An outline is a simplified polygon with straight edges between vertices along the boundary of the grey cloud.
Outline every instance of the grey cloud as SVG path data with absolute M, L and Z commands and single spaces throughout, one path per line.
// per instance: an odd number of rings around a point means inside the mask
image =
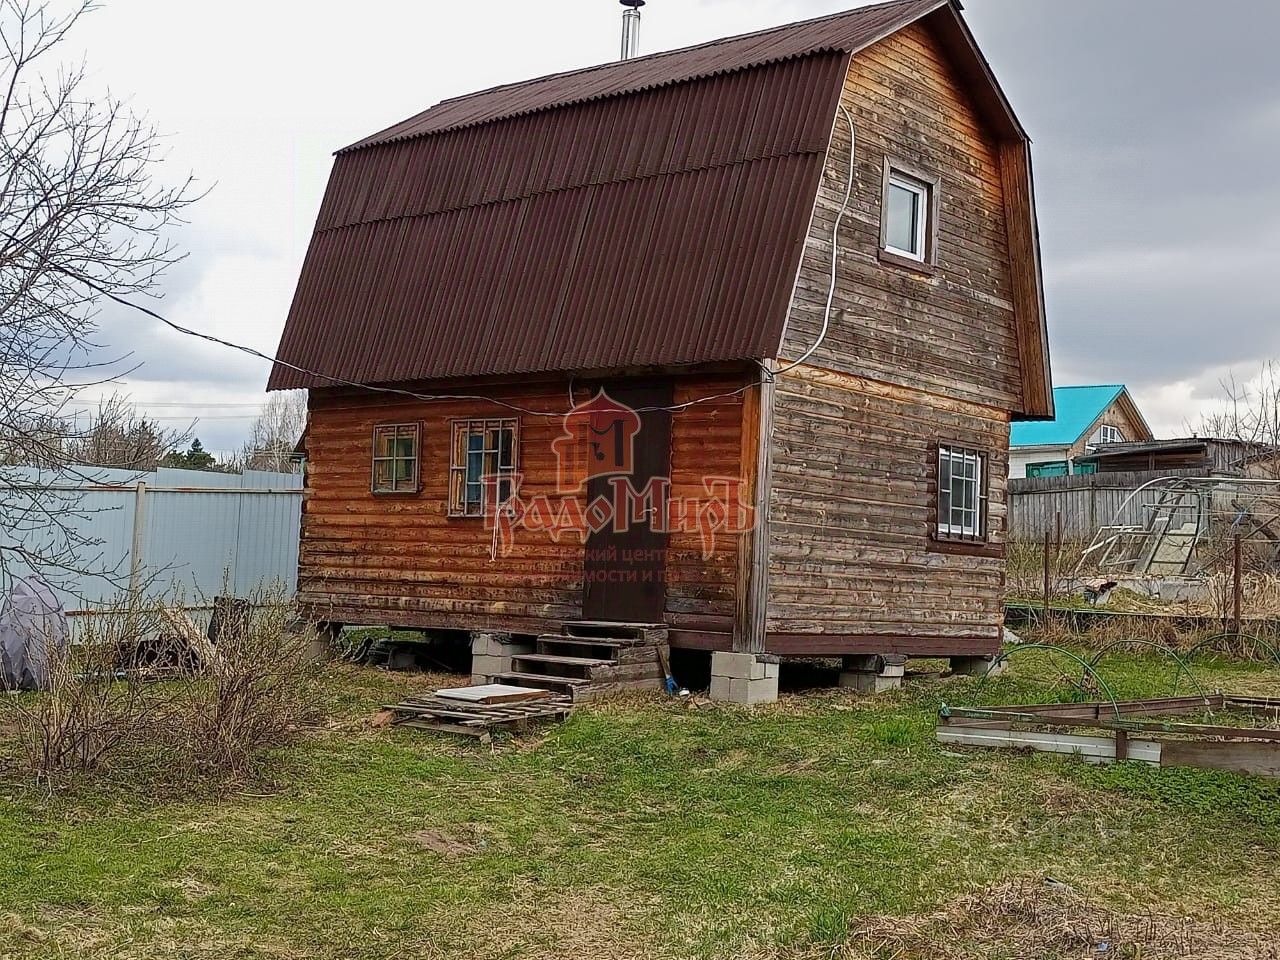
M 1256 366 L 1264 357 L 1280 354 L 1280 293 L 1272 282 L 1280 251 L 1280 180 L 1274 165 L 1280 150 L 1280 71 L 1273 54 L 1280 7 L 1261 0 L 1238 0 L 1216 7 L 1149 0 L 1073 0 L 971 0 L 967 14 L 985 51 L 1036 141 L 1037 187 L 1056 366 L 1075 380 L 1126 381 L 1138 387 L 1192 378 L 1217 365 Z
M 1141 387 L 1194 378 L 1217 366 L 1236 365 L 1249 374 L 1267 356 L 1280 356 L 1280 291 L 1273 284 L 1280 262 L 1280 66 L 1274 54 L 1274 38 L 1280 31 L 1280 5 L 1268 0 L 1233 0 L 1212 5 L 1166 0 L 967 0 L 965 16 L 1033 139 L 1041 231 L 1054 361 L 1058 382 L 1123 381 Z M 807 16 L 847 7 L 838 0 L 811 0 L 800 5 Z

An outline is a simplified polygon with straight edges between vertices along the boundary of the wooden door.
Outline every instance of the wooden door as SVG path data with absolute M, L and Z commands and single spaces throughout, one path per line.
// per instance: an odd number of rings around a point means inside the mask
M 650 515 L 619 530 L 614 523 L 590 534 L 586 546 L 583 618 L 587 620 L 654 624 L 664 622 L 666 593 L 665 580 L 668 536 L 662 529 L 666 508 L 665 499 L 653 507 Z M 630 474 L 593 477 L 588 483 L 588 504 L 602 497 L 614 503 L 616 482 L 626 479 L 637 493 L 644 491 L 652 479 L 670 477 L 671 433 L 671 412 L 645 408 L 670 407 L 673 402 L 673 386 L 670 382 L 628 381 L 602 385 L 611 398 L 639 414 L 639 428 L 634 432 Z M 616 433 L 602 430 L 598 442 L 613 445 L 623 440 Z M 607 452 L 612 456 L 618 453 L 611 446 Z

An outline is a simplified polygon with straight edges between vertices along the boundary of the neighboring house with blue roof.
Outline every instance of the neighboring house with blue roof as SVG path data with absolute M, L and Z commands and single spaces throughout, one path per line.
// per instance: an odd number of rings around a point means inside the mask
M 1124 385 L 1060 386 L 1054 389 L 1056 415 L 1054 420 L 1012 423 L 1010 467 L 1010 478 L 1056 476 L 1096 472 L 1096 464 L 1077 464 L 1076 459 L 1086 456 L 1101 444 L 1154 440 L 1152 432 Z

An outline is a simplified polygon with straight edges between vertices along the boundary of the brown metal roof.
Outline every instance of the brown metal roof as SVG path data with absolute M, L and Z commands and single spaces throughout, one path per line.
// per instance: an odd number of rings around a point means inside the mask
M 715 41 L 700 45 L 493 88 L 446 101 L 346 148 L 351 149 L 454 129 L 577 103 L 626 94 L 809 55 L 819 51 L 852 53 L 946 4 L 950 0 L 896 0 L 825 17 Z
M 543 372 L 680 365 L 773 357 L 778 350 L 850 53 L 944 6 L 949 0 L 900 1 L 703 46 L 504 87 L 442 104 L 338 154 L 268 388 L 320 387 L 333 378 L 368 383 Z M 321 373 L 313 377 L 283 364 Z

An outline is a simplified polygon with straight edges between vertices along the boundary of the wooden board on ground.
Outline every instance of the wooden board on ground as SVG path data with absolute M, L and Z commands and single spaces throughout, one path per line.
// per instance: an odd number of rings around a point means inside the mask
M 552 695 L 547 690 L 501 684 L 488 684 L 484 685 L 455 688 L 448 688 L 437 691 L 436 696 L 443 699 L 462 701 L 481 704 L 496 704 L 543 699 Z
M 1275 700 L 1214 694 L 1208 696 L 1108 702 L 963 708 L 942 707 L 936 734 L 941 743 L 995 747 L 1075 754 L 1089 762 L 1102 763 L 1136 760 L 1163 767 L 1186 767 L 1226 771 L 1280 778 L 1280 726 L 1224 726 L 1222 716 L 1247 715 L 1253 721 L 1273 721 L 1277 713 Z M 1219 722 L 1178 722 L 1164 717 L 1191 716 L 1199 713 Z M 1095 735 L 1079 735 L 1072 728 L 1099 732 Z

